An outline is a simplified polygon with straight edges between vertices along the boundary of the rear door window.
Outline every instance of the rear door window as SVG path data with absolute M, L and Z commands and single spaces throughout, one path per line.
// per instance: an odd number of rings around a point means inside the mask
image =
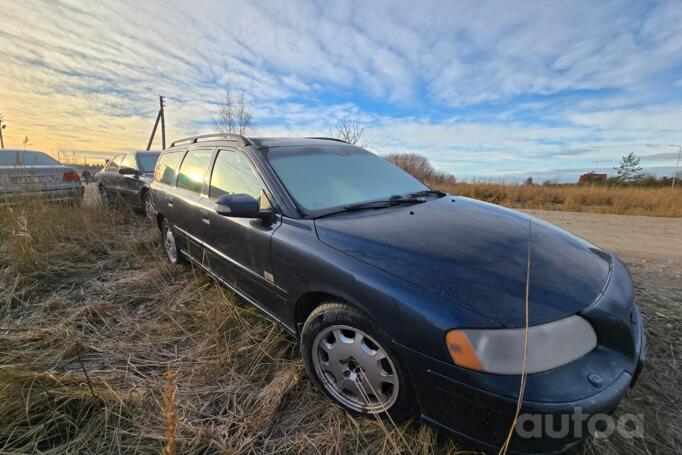
M 218 198 L 227 194 L 247 194 L 253 196 L 256 200 L 260 200 L 262 189 L 260 178 L 253 171 L 248 160 L 241 152 L 230 150 L 220 150 L 216 159 L 211 176 L 209 196 L 212 198 Z
M 202 189 L 205 175 L 213 153 L 212 149 L 198 149 L 196 150 L 190 150 L 186 155 L 179 169 L 176 185 L 177 188 L 182 188 L 196 193 L 200 193 Z
M 138 169 L 146 173 L 150 173 L 154 171 L 157 161 L 159 157 L 159 153 L 138 153 L 137 155 Z
M 159 159 L 155 171 L 155 180 L 161 183 L 171 185 L 175 177 L 175 172 L 178 164 L 183 156 L 183 152 L 179 151 L 178 152 L 164 153 Z

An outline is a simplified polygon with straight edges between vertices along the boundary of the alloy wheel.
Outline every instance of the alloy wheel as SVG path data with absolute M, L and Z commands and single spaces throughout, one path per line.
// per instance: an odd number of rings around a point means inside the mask
M 346 325 L 335 325 L 325 328 L 317 334 L 313 344 L 312 361 L 316 372 L 326 390 L 345 406 L 354 411 L 374 414 L 386 411 L 396 402 L 399 392 L 399 381 L 396 368 L 388 353 L 372 337 L 360 330 Z
M 144 201 L 144 209 L 145 215 L 148 219 L 152 219 L 153 217 L 153 211 L 151 202 L 151 198 L 148 192 L 146 192 L 144 196 L 143 203 Z
M 169 259 L 172 263 L 177 263 L 177 251 L 174 237 L 170 228 L 167 224 L 166 226 L 164 236 L 164 244 L 167 255 Z

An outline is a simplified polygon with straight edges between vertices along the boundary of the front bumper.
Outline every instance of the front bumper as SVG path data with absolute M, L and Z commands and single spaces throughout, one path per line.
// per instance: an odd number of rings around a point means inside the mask
M 520 416 L 526 415 L 521 421 L 540 422 L 541 435 L 534 432 L 538 429 L 534 423 L 531 428 L 526 427 L 526 433 L 516 431 L 511 441 L 509 453 L 537 454 L 561 453 L 580 443 L 588 434 L 587 424 L 589 417 L 598 414 L 609 414 L 614 411 L 629 387 L 633 385 L 644 359 L 645 351 L 641 350 L 634 374 L 621 370 L 616 375 L 608 371 L 607 353 L 598 349 L 583 359 L 552 371 L 529 375 Z M 499 450 L 506 438 L 513 420 L 517 401 L 513 394 L 518 392 L 520 376 L 505 376 L 471 372 L 457 367 L 435 359 L 400 345 L 401 355 L 412 368 L 412 376 L 424 421 L 455 435 L 460 439 L 484 449 Z M 474 385 L 462 378 L 472 374 L 479 376 L 478 383 L 485 382 L 497 389 L 494 393 Z M 597 385 L 588 380 L 597 375 L 603 382 Z M 548 432 L 545 425 L 548 420 L 556 427 Z M 551 390 L 555 390 L 556 401 L 551 399 Z M 502 395 L 500 390 L 504 390 L 513 395 Z M 570 395 L 582 397 L 568 400 Z
M 614 257 L 612 279 L 596 303 L 580 313 L 595 327 L 599 343 L 594 350 L 576 361 L 548 371 L 528 375 L 524 398 L 521 410 L 522 421 L 530 421 L 533 430 L 541 423 L 539 432 L 529 432 L 528 426 L 516 428 L 509 449 L 509 453 L 561 453 L 580 443 L 589 433 L 587 423 L 591 415 L 612 413 L 628 389 L 634 385 L 642 369 L 646 353 L 646 341 L 642 316 L 633 301 L 632 283 L 626 267 Z M 505 441 L 514 418 L 521 376 L 496 375 L 468 370 L 397 344 L 401 356 L 409 366 L 424 421 L 430 423 L 482 448 L 497 451 Z

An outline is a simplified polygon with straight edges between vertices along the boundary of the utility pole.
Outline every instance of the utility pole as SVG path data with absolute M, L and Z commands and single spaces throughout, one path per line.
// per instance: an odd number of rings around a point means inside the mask
M 157 114 L 155 122 L 147 145 L 146 150 L 150 150 L 153 141 L 159 122 L 161 122 L 162 136 L 162 148 L 164 149 L 166 148 L 165 133 L 165 127 L 164 104 L 164 97 L 159 94 L 159 102 L 160 108 Z
M 676 179 L 679 169 L 680 160 L 680 156 L 682 153 L 682 146 L 678 145 L 668 145 L 671 147 L 677 147 L 678 149 L 678 153 L 676 163 L 675 171 L 673 175 L 672 187 L 674 190 L 676 183 Z
M 160 115 L 161 122 L 162 144 L 162 149 L 163 151 L 166 147 L 165 124 L 164 105 L 164 100 L 163 96 L 159 95 L 160 111 L 159 115 Z
M 2 133 L 2 130 L 6 128 L 6 124 L 3 124 L 3 120 L 1 115 L 0 118 L 0 148 L 4 149 L 4 141 Z

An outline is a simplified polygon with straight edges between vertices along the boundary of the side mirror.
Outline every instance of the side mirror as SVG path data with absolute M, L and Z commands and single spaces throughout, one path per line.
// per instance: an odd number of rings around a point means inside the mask
M 261 211 L 257 200 L 251 196 L 246 194 L 228 194 L 220 197 L 215 201 L 214 208 L 217 214 L 230 217 L 247 218 L 259 218 L 263 219 L 270 218 L 273 213 L 270 209 Z
M 127 166 L 123 166 L 118 170 L 119 174 L 124 175 L 137 175 L 138 173 L 138 171 L 137 170 Z

